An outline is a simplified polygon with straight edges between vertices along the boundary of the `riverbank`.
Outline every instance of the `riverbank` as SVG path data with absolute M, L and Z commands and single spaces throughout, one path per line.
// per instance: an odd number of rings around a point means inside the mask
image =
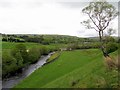
M 48 58 L 50 58 L 50 56 L 55 52 L 52 52 L 47 55 L 41 56 L 41 57 L 38 61 L 37 63 L 29 65 L 28 67 L 23 70 L 21 74 L 19 74 L 16 76 L 11 77 L 3 81 L 2 82 L 2 88 L 11 88 L 17 84 L 22 80 L 27 77 L 36 70 L 41 67 L 45 64 Z
M 102 52 L 98 49 L 85 49 L 83 50 L 64 51 L 63 51 L 58 59 L 56 59 L 56 61 L 49 64 L 37 70 L 28 77 L 23 80 L 17 85 L 13 88 L 116 88 L 119 86 L 118 83 L 118 73 L 119 73 L 116 69 L 108 70 L 105 64 L 105 61 L 103 57 Z M 115 58 L 118 53 L 116 51 L 115 53 Z M 111 55 L 112 58 L 113 54 L 113 52 Z

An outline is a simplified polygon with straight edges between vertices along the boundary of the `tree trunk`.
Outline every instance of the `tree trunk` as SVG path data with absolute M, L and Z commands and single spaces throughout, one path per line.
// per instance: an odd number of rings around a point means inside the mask
M 99 35 L 100 43 L 101 43 L 100 47 L 104 56 L 105 57 L 109 57 L 108 53 L 105 51 L 104 42 L 102 38 L 103 38 L 103 31 L 99 31 Z

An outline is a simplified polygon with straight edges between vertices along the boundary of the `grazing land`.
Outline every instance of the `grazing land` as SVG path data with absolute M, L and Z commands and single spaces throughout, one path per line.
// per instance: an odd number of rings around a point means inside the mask
M 40 59 L 42 55 L 47 55 L 52 52 L 56 52 L 47 60 L 47 63 L 45 64 L 40 68 L 39 68 L 33 73 L 28 77 L 24 79 L 19 83 L 12 88 L 111 88 L 118 87 L 118 70 L 117 66 L 120 66 L 118 63 L 118 45 L 119 41 L 118 41 L 112 37 L 105 40 L 106 44 L 106 50 L 109 54 L 112 59 L 104 57 L 100 49 L 99 50 L 100 44 L 97 39 L 93 38 L 92 39 L 86 38 L 82 38 L 67 36 L 56 36 L 52 35 L 48 36 L 44 35 L 45 36 L 37 35 L 4 35 L 2 39 L 2 48 L 0 48 L 2 52 L 2 76 L 3 80 L 9 80 L 10 77 L 18 75 L 22 73 L 22 70 L 32 64 L 35 64 Z
M 119 83 L 115 83 L 118 81 L 118 71 L 114 69 L 112 71 L 108 71 L 110 70 L 105 68 L 107 68 L 105 64 L 104 59 L 100 50 L 96 49 L 87 49 L 82 50 L 66 51 L 64 51 L 62 52 L 60 57 L 53 62 L 42 67 L 37 70 L 27 78 L 22 81 L 17 85 L 13 88 L 108 88 L 117 87 Z M 111 55 L 115 57 L 117 55 L 117 51 L 111 54 Z
M 2 86 L 3 84 L 3 88 L 10 88 L 14 89 L 19 88 L 26 88 L 30 89 L 35 88 L 75 88 L 73 89 L 80 88 L 109 88 L 120 89 L 119 77 L 120 73 L 120 62 L 119 62 L 120 54 L 117 52 L 120 52 L 120 37 L 116 34 L 118 34 L 118 29 L 112 26 L 117 26 L 117 22 L 115 18 L 118 18 L 119 14 L 117 7 L 117 4 L 104 0 L 99 0 L 85 3 L 81 7 L 81 3 L 71 2 L 59 2 L 53 1 L 52 3 L 40 2 L 36 1 L 31 3 L 31 0 L 24 0 L 26 2 L 18 3 L 14 0 L 12 0 L 16 2 L 2 2 L 2 16 L 1 22 L 3 31 L 2 31 L 0 39 L 0 54 L 3 62 L 0 62 L 0 66 L 3 70 L 0 70 L 0 78 L 1 76 L 0 83 L 3 79 Z M 12 11 L 6 19 L 6 14 L 10 12 L 7 11 Z M 9 9 L 5 8 L 9 6 L 11 7 Z M 18 5 L 12 5 L 16 3 Z M 17 34 L 11 34 L 13 33 L 19 33 Z M 30 34 L 24 34 L 28 32 Z

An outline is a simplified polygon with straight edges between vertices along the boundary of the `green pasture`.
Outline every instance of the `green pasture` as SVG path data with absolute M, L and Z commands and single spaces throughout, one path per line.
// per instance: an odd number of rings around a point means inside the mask
M 37 70 L 28 77 L 22 81 L 17 85 L 13 88 L 106 88 L 117 87 L 118 83 L 118 71 L 116 70 L 107 70 L 107 68 L 105 65 L 104 59 L 100 50 L 96 49 L 84 49 L 82 50 L 68 51 L 64 51 L 62 52 L 60 57 L 53 62 L 42 67 Z M 114 55 L 114 52 L 113 54 L 110 55 Z

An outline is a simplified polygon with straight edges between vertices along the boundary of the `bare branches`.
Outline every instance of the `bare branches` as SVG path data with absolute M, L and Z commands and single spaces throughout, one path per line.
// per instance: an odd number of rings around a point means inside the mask
M 95 29 L 98 33 L 99 30 L 92 26 L 89 19 L 80 23 L 82 24 L 88 29 Z
M 105 30 L 108 26 L 110 22 L 109 20 L 106 25 L 106 26 L 103 27 L 102 30 Z
M 89 13 L 88 15 L 89 17 L 97 28 L 100 29 L 99 27 L 90 15 Z

